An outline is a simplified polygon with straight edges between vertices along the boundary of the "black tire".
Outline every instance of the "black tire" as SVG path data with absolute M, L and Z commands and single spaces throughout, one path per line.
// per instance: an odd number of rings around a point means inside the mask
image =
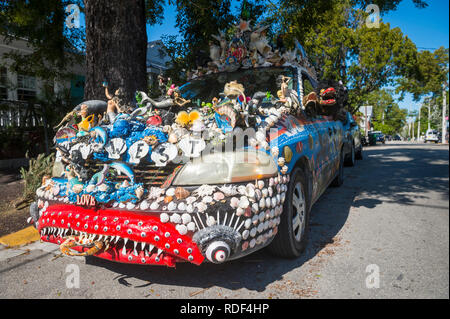
M 351 149 L 351 151 L 349 155 L 348 153 L 345 157 L 344 165 L 347 166 L 351 167 L 355 166 L 356 162 L 356 153 L 355 149 L 354 144 L 352 144 Z
M 334 180 L 332 181 L 331 186 L 335 187 L 339 187 L 343 184 L 344 178 L 344 154 L 342 149 L 340 155 L 339 169 L 338 173 Z
M 299 257 L 306 247 L 309 229 L 310 201 L 307 189 L 307 185 L 304 173 L 300 168 L 295 168 L 291 175 L 285 202 L 283 207 L 283 211 L 280 217 L 281 219 L 276 236 L 268 247 L 268 250 L 274 255 L 286 258 L 295 258 Z M 303 197 L 303 210 L 299 211 L 300 205 L 294 205 L 294 197 L 300 199 L 299 190 Z M 299 224 L 294 227 L 294 221 L 299 221 Z

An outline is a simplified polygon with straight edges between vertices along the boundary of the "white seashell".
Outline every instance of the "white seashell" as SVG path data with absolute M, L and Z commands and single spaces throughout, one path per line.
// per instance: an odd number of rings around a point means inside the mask
M 245 194 L 248 198 L 253 199 L 255 196 L 255 191 L 254 187 L 247 186 L 245 189 L 246 189 L 246 194 Z
M 167 213 L 163 213 L 161 214 L 160 215 L 160 221 L 163 223 L 165 223 L 169 221 L 170 219 L 168 214 Z
M 157 203 L 156 201 L 154 202 L 150 205 L 150 209 L 153 210 L 157 210 L 159 207 L 158 201 Z
M 269 217 L 272 218 L 275 216 L 275 211 L 273 208 L 271 211 L 270 209 Z
M 194 232 L 196 230 L 196 226 L 194 222 L 189 222 L 191 223 L 188 223 L 187 227 L 188 231 Z
M 179 224 L 181 225 L 176 225 L 176 230 L 180 233 L 178 234 L 183 235 L 187 234 L 188 230 L 188 229 L 185 225 Z
M 243 208 L 239 207 L 238 207 L 236 211 L 236 215 L 238 216 L 242 216 L 245 212 L 245 210 Z
M 135 205 L 135 204 L 130 202 L 126 204 L 126 208 L 129 210 L 130 210 L 134 209 Z
M 258 200 L 260 200 L 262 196 L 262 193 L 260 189 L 255 189 L 255 198 Z
M 188 204 L 186 208 L 186 211 L 189 213 L 193 213 L 194 211 L 194 209 L 193 204 Z
M 239 199 L 235 197 L 232 197 L 230 201 L 230 206 L 233 208 L 237 208 L 239 205 Z
M 172 214 L 170 217 L 170 222 L 179 224 L 180 222 L 181 224 L 182 219 L 181 221 L 181 217 L 180 215 L 175 213 L 176 214 Z
M 247 230 L 247 229 L 243 231 L 242 236 L 243 240 L 246 240 L 249 236 L 250 233 L 249 230 Z
M 158 201 L 158 203 L 163 201 L 165 198 L 164 196 L 160 196 L 162 197 L 158 197 L 156 200 L 157 203 Z
M 212 195 L 216 187 L 214 186 L 207 185 L 205 184 L 196 189 L 193 193 L 198 195 L 202 197 L 204 196 L 208 196 Z
M 268 193 L 269 197 L 272 197 L 273 193 L 273 191 L 272 187 L 268 187 Z
M 184 202 L 180 202 L 177 207 L 178 209 L 178 210 L 182 211 L 186 210 L 186 206 L 187 206 Z
M 277 194 L 275 198 L 276 198 L 276 202 L 278 206 L 281 202 L 281 198 L 280 194 Z
M 244 225 L 245 229 L 249 229 L 251 227 L 252 223 L 252 219 L 249 218 L 245 220 Z
M 119 206 L 117 207 L 121 208 L 125 208 L 127 206 L 123 203 L 119 203 Z
M 255 213 L 255 214 L 259 212 L 259 205 L 257 203 L 253 203 L 252 206 L 252 212 Z
M 254 239 L 252 239 L 249 244 L 249 247 L 252 248 L 256 245 L 256 240 Z
M 286 196 L 284 192 L 283 193 L 282 192 L 280 196 L 281 200 L 281 202 L 283 205 L 285 200 L 285 196 Z
M 148 209 L 150 205 L 149 205 L 148 201 L 145 200 L 141 202 L 140 207 L 141 210 L 146 210 Z
M 181 220 L 182 218 L 182 223 L 186 225 L 187 224 L 191 222 L 192 220 L 192 218 L 190 214 L 184 213 L 183 215 L 182 213 Z
M 277 192 L 278 193 L 282 192 L 281 191 L 281 185 L 278 185 L 276 186 Z
M 167 207 L 169 211 L 175 210 L 177 208 L 177 204 L 172 201 L 172 202 L 169 203 Z
M 204 212 L 208 207 L 205 203 L 201 202 L 198 202 L 196 206 L 199 212 Z
M 216 224 L 216 221 L 214 217 L 212 216 L 208 216 L 207 220 L 206 221 L 207 226 L 212 226 Z
M 263 188 L 262 191 L 262 192 L 263 197 L 268 197 L 269 193 L 269 192 L 267 188 Z
M 219 201 L 224 199 L 225 197 L 225 195 L 221 192 L 216 192 L 213 194 L 213 198 L 215 201 Z
M 264 223 L 260 223 L 257 228 L 257 232 L 260 233 L 264 230 Z
M 269 185 L 270 187 L 274 185 L 275 183 L 274 182 L 274 178 L 270 178 L 269 181 Z
M 267 213 L 263 212 L 259 214 L 258 217 L 259 222 L 263 222 L 265 218 L 266 214 Z
M 246 187 L 242 185 L 238 186 L 238 189 L 237 189 L 240 195 L 246 195 Z
M 267 208 L 270 208 L 271 206 L 271 199 L 272 198 L 269 197 L 265 198 L 265 203 Z
M 161 188 L 157 187 L 151 187 L 149 191 L 148 199 L 155 199 L 163 195 L 165 190 Z
M 277 205 L 276 197 L 272 197 L 271 200 L 271 204 L 272 208 L 276 207 Z
M 211 203 L 213 200 L 214 199 L 210 196 L 205 196 L 204 198 L 203 196 L 202 202 L 205 203 Z
M 266 202 L 264 198 L 261 198 L 259 202 L 259 206 L 262 210 L 263 209 L 266 207 Z
M 258 215 L 254 215 L 252 218 L 252 223 L 253 225 L 257 225 L 259 221 L 259 217 Z
M 187 198 L 186 197 L 186 202 L 189 206 L 189 204 L 193 204 L 197 199 L 196 197 L 191 196 Z
M 251 237 L 255 237 L 255 236 L 257 232 L 257 228 L 255 227 L 250 230 L 250 235 Z
M 255 137 L 257 141 L 261 143 L 262 142 L 266 141 L 266 134 L 263 132 L 259 130 L 255 133 Z
M 244 209 L 250 206 L 248 205 L 250 204 L 248 198 L 246 196 L 242 196 L 239 201 L 239 207 L 243 208 Z
M 86 188 L 86 192 L 89 193 L 93 191 L 94 191 L 94 190 L 96 186 L 92 184 L 90 186 L 89 184 Z M 59 191 L 55 194 L 56 196 L 59 192 Z M 55 187 L 53 191 L 55 192 Z
M 260 180 L 258 180 L 257 183 L 258 188 L 261 190 L 264 188 L 264 181 Z
M 223 192 L 226 196 L 233 196 L 237 194 L 237 191 L 235 186 L 223 186 L 218 189 Z
M 166 196 L 174 196 L 175 194 L 175 188 L 169 188 L 166 192 Z

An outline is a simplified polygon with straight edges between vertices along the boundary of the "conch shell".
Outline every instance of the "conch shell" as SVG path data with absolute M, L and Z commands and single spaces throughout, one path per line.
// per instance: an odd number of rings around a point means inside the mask
M 190 195 L 190 192 L 184 188 L 182 187 L 177 187 L 175 190 L 175 197 L 179 200 L 185 199 L 186 198 Z

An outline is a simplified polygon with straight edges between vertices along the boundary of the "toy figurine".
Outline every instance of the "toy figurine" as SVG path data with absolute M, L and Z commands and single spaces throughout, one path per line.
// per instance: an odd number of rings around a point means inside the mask
M 103 85 L 105 88 L 105 94 L 108 100 L 106 116 L 111 124 L 112 123 L 113 123 L 117 115 L 117 113 L 122 113 L 123 111 L 120 106 L 121 102 L 121 97 L 123 94 L 123 89 L 121 88 L 117 89 L 115 92 L 114 96 L 110 94 L 109 90 L 108 89 L 108 84 L 104 82 Z

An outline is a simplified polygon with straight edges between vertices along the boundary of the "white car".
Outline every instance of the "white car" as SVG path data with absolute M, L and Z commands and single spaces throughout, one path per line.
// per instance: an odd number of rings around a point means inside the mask
M 427 130 L 424 141 L 425 143 L 429 142 L 433 142 L 438 143 L 439 140 L 438 133 L 436 130 Z

